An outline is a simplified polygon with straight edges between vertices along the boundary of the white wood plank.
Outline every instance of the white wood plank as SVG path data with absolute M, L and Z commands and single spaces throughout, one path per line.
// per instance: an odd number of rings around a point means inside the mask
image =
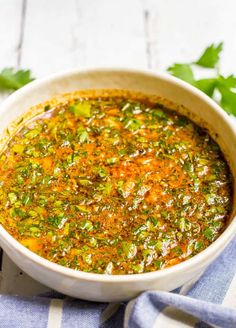
M 9 0 L 11 1 L 0 0 L 0 70 L 6 67 L 16 67 L 17 65 L 19 54 L 19 46 L 21 30 L 21 19 L 23 0 Z M 0 101 L 7 97 L 8 93 L 0 94 Z
M 23 0 L 14 0 L 8 1 L 0 0 L 0 62 L 0 70 L 6 67 L 16 67 L 18 59 L 19 51 L 18 53 L 20 36 L 21 18 Z M 3 273 L 3 271 L 0 271 L 0 292 L 3 293 L 3 284 L 6 277 Z M 0 94 L 0 102 L 4 100 L 9 93 L 5 92 Z M 2 268 L 3 270 L 6 264 L 2 264 Z
M 137 0 L 118 0 L 102 0 L 98 1 L 90 0 L 85 2 L 81 1 L 77 1 L 77 11 L 80 22 L 77 26 L 76 34 L 81 36 L 85 46 L 84 51 L 86 60 L 85 64 L 89 66 L 97 65 L 106 66 L 143 67 L 147 66 L 145 30 L 141 1 Z
M 0 69 L 7 67 L 13 67 L 17 68 L 20 60 L 21 43 L 23 34 L 24 23 L 22 15 L 23 15 L 23 10 L 24 0 L 8 0 L 10 1 L 0 0 Z M 28 295 L 28 296 L 37 294 L 47 290 L 49 290 L 32 279 L 20 270 L 8 257 L 4 252 L 3 256 L 2 269 L 0 273 L 0 293 L 13 294 Z M 9 95 L 8 91 L 0 94 L 0 102 Z
M 27 6 L 24 38 L 21 65 L 28 66 L 33 69 L 34 73 L 38 76 L 67 69 L 92 66 L 108 66 L 145 67 L 147 64 L 145 40 L 145 35 L 142 4 L 140 0 L 127 0 L 114 1 L 102 0 L 98 1 L 90 0 L 85 1 L 81 0 L 59 0 L 46 1 L 48 0 L 35 1 L 29 0 Z
M 7 1 L 3 0 L 0 0 L 0 69 L 7 66 L 11 66 L 15 67 L 17 64 L 18 51 L 20 36 L 21 16 L 22 10 L 22 6 L 23 0 L 11 0 Z
M 213 42 L 217 42 L 224 41 L 225 47 L 222 58 L 222 69 L 225 74 L 236 73 L 236 67 L 235 63 L 236 53 L 236 44 L 234 34 L 236 27 L 235 10 L 236 12 L 236 4 L 235 0 L 228 0 L 224 1 L 220 0 L 182 0 L 178 1 L 174 0 L 147 0 L 144 2 L 148 13 L 148 37 L 150 45 L 151 59 L 151 66 L 153 69 L 164 70 L 170 65 L 176 62 L 187 62 L 196 59 L 204 48 Z
M 76 8 L 74 0 L 49 0 L 51 1 L 43 0 L 38 1 L 30 0 L 27 3 L 25 29 L 22 53 L 21 65 L 29 67 L 32 69 L 37 77 L 54 72 L 72 67 L 75 63 L 78 54 L 76 44 L 77 40 L 74 39 L 73 31 L 76 24 Z

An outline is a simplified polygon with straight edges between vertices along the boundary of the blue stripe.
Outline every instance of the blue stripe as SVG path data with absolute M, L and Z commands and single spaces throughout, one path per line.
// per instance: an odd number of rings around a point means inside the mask
M 0 296 L 0 327 L 5 328 L 30 328 L 34 327 L 41 328 L 45 328 L 47 327 L 49 307 L 50 299 L 43 298 L 37 297 L 31 298 L 12 296 Z
M 115 314 L 108 320 L 100 326 L 98 327 L 101 328 L 119 328 L 123 327 L 124 315 L 125 309 L 127 304 L 125 303 L 121 303 L 119 308 Z
M 72 301 L 67 301 L 64 303 L 62 321 L 62 328 L 86 328 L 99 327 L 101 314 L 106 307 L 107 303 L 88 302 L 80 300 L 76 300 Z
M 221 256 L 209 267 L 201 278 L 193 287 L 188 294 L 189 296 L 194 298 L 216 303 L 222 303 L 230 285 L 233 278 L 236 272 L 236 238 L 227 247 Z M 201 321 L 195 325 L 195 328 L 205 328 L 210 327 L 205 323 Z
M 198 299 L 216 303 L 222 303 L 223 300 L 236 271 L 236 238 L 227 247 L 223 253 L 206 271 L 199 281 L 195 283 L 192 289 L 189 291 L 188 296 Z

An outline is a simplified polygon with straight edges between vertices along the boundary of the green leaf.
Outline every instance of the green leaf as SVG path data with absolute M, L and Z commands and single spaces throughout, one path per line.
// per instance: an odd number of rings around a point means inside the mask
M 107 176 L 107 172 L 105 168 L 101 167 L 98 167 L 97 169 L 97 173 L 101 178 L 105 178 Z
M 62 221 L 63 217 L 61 216 L 51 216 L 47 218 L 48 222 L 51 226 L 53 226 L 57 228 L 59 227 Z
M 236 115 L 236 93 L 230 90 L 221 87 L 219 90 L 221 94 L 221 99 L 220 103 L 224 110 L 229 113 L 234 115 L 235 117 Z
M 34 79 L 31 74 L 31 70 L 16 70 L 12 68 L 4 68 L 0 73 L 0 90 L 16 90 L 22 87 L 30 82 L 34 80 Z
M 199 89 L 205 93 L 209 96 L 212 97 L 214 92 L 217 85 L 217 78 L 205 78 L 207 79 L 202 79 L 195 81 L 194 85 Z
M 223 44 L 222 42 L 218 44 L 215 44 L 217 45 L 212 44 L 208 47 L 205 50 L 201 56 L 195 63 L 196 64 L 203 67 L 210 68 L 215 68 L 217 64 L 219 61 L 219 56 L 221 52 L 223 49 Z
M 160 260 L 156 260 L 154 263 L 157 269 L 161 269 L 164 263 L 164 261 Z
M 87 213 L 90 211 L 85 207 L 87 206 L 79 205 L 75 205 L 76 209 L 79 211 L 83 213 Z
M 92 222 L 88 220 L 83 220 L 85 221 L 80 222 L 80 228 L 83 230 L 91 231 L 93 230 L 93 226 Z
M 12 217 L 16 217 L 25 218 L 27 215 L 24 211 L 19 208 L 15 208 L 17 207 L 13 208 L 10 210 L 10 214 Z
M 135 230 L 133 232 L 134 235 L 137 235 L 143 231 L 146 231 L 147 230 L 147 226 L 144 224 L 140 225 L 139 227 L 135 228 Z
M 221 75 L 218 78 L 218 79 L 217 83 L 219 87 L 222 86 L 230 89 L 232 88 L 236 88 L 236 77 L 233 75 L 227 76 L 229 77 L 225 77 Z
M 190 64 L 181 64 L 177 63 L 172 66 L 171 66 L 166 70 L 169 72 L 174 76 L 179 78 L 191 84 L 194 84 L 195 78 L 194 80 L 194 75 Z
M 209 227 L 207 228 L 203 231 L 204 236 L 208 239 L 208 240 L 213 241 L 215 236 L 215 234 L 214 230 Z
M 23 206 L 24 205 L 28 205 L 32 203 L 31 199 L 31 195 L 28 193 L 24 193 L 22 199 Z
M 202 249 L 203 245 L 204 244 L 200 241 L 196 241 L 194 245 L 194 248 L 196 251 L 200 251 Z
M 130 119 L 128 118 L 124 120 L 124 124 L 125 128 L 129 129 L 130 130 L 135 131 L 139 129 L 141 127 L 142 123 L 140 120 L 131 118 Z
M 74 115 L 78 117 L 81 116 L 86 118 L 90 118 L 91 116 L 91 104 L 85 101 L 75 104 L 70 106 L 69 109 Z
M 136 254 L 137 253 L 137 249 L 136 245 L 131 242 L 122 242 L 122 248 L 124 253 L 128 259 L 132 259 Z
M 227 77 L 221 76 L 218 77 L 217 85 L 217 89 L 218 89 L 221 95 L 220 105 L 222 106 L 225 111 L 236 116 L 236 93 L 234 89 L 236 88 L 236 77 L 232 75 L 231 75 Z
M 124 184 L 124 181 L 123 180 L 119 180 L 117 183 L 117 189 L 119 194 L 123 195 L 123 189 L 122 188 Z
M 214 194 L 206 194 L 205 197 L 206 200 L 208 205 L 214 205 L 216 201 L 216 195 Z
M 106 160 L 107 164 L 112 165 L 110 164 L 115 164 L 118 160 L 118 158 L 116 157 L 111 157 L 113 158 L 109 158 Z
M 12 150 L 13 152 L 18 154 L 22 154 L 25 148 L 24 145 L 20 144 L 14 144 L 12 148 Z
M 164 111 L 160 109 L 156 109 L 154 108 L 152 112 L 152 115 L 155 117 L 157 117 L 161 119 L 166 119 L 167 115 L 166 117 L 166 113 L 162 112 Z
M 112 189 L 112 184 L 109 182 L 105 182 L 107 183 L 101 184 L 100 183 L 97 189 L 98 191 L 102 191 L 105 195 L 109 195 L 111 193 Z
M 25 137 L 30 139 L 34 139 L 36 137 L 41 133 L 42 129 L 43 128 L 39 126 L 39 127 L 36 128 L 28 131 L 29 132 L 25 133 Z
M 82 254 L 83 261 L 85 262 L 89 265 L 93 264 L 92 263 L 92 255 L 90 254 Z
M 134 264 L 132 264 L 131 267 L 134 271 L 136 273 L 142 273 L 144 270 L 144 264 L 142 263 L 140 263 L 136 265 Z
M 9 199 L 11 204 L 14 204 L 17 200 L 17 195 L 14 193 L 9 193 L 8 196 Z
M 89 180 L 87 179 L 80 179 L 79 182 L 79 184 L 83 186 L 87 186 L 93 183 Z
M 80 144 L 81 143 L 85 143 L 84 142 L 88 141 L 89 137 L 88 132 L 87 133 L 86 129 L 79 127 L 77 130 L 77 135 L 79 139 Z
M 215 94 L 215 91 L 219 91 L 221 97 L 219 102 L 223 109 L 230 114 L 236 116 L 236 76 L 232 75 L 225 77 L 216 72 L 215 77 L 206 78 L 195 80 L 192 68 L 194 64 L 198 65 L 205 68 L 216 68 L 220 58 L 220 54 L 223 49 L 223 44 L 222 42 L 218 44 L 212 44 L 206 48 L 202 55 L 197 61 L 190 64 L 181 64 L 177 63 L 167 69 L 171 74 L 193 85 L 215 100 L 214 98 Z

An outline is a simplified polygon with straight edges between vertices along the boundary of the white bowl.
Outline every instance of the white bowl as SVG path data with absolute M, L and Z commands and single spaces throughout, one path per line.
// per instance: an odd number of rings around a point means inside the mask
M 2 105 L 0 111 L 0 135 L 9 123 L 25 112 L 32 106 L 49 99 L 57 94 L 69 92 L 81 89 L 111 89 L 118 88 L 138 91 L 148 94 L 161 96 L 175 103 L 184 105 L 189 111 L 192 118 L 199 124 L 209 127 L 213 138 L 218 135 L 217 139 L 228 161 L 235 180 L 236 174 L 236 133 L 229 117 L 217 104 L 200 91 L 186 83 L 168 75 L 157 74 L 147 71 L 141 71 L 117 69 L 96 69 L 92 70 L 75 71 L 59 74 L 35 81 L 12 94 Z M 20 268 L 35 279 L 48 286 L 58 291 L 71 296 L 83 299 L 97 301 L 119 301 L 129 299 L 146 290 L 172 290 L 191 280 L 196 279 L 221 252 L 235 235 L 236 231 L 236 220 L 234 216 L 236 204 L 234 193 L 234 204 L 231 222 L 221 236 L 206 249 L 194 257 L 172 267 L 155 272 L 129 275 L 103 275 L 76 271 L 53 263 L 35 254 L 15 240 L 4 228 L 0 225 L 0 243 L 3 249 Z

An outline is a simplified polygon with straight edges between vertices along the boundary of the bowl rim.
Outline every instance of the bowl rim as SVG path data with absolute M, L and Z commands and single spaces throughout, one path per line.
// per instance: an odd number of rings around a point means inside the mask
M 219 255 L 236 234 L 236 217 L 234 216 L 231 222 L 221 235 L 211 244 L 204 250 L 191 258 L 170 267 L 151 272 L 135 274 L 110 275 L 106 274 L 101 274 L 81 271 L 65 267 L 50 261 L 40 256 L 26 248 L 5 230 L 0 223 L 0 245 L 2 239 L 16 250 L 21 255 L 25 257 L 32 262 L 49 270 L 61 275 L 86 281 L 107 283 L 128 282 L 144 282 L 150 280 L 156 280 L 163 277 L 177 274 L 186 271 L 196 270 L 196 267 L 202 268 L 202 263 L 209 262 L 209 258 L 214 258 L 217 251 Z M 37 79 L 18 90 L 13 93 L 4 100 L 0 107 L 0 113 L 7 107 L 16 101 L 18 97 L 27 96 L 28 92 L 37 88 L 46 83 L 55 81 L 65 78 L 69 78 L 75 75 L 94 73 L 112 73 L 137 74 L 159 79 L 172 84 L 183 89 L 199 98 L 203 101 L 215 111 L 227 125 L 236 139 L 236 131 L 229 117 L 218 104 L 201 91 L 193 86 L 177 78 L 165 73 L 155 73 L 151 70 L 145 69 L 138 69 L 101 67 L 101 68 L 78 69 L 65 71 L 49 75 L 45 77 Z

